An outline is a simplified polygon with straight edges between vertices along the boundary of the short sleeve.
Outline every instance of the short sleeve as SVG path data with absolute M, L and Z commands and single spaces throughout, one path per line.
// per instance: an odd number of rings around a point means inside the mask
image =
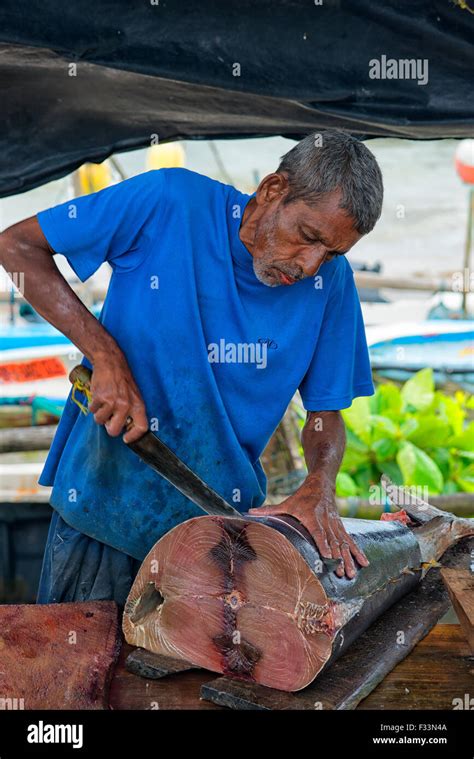
M 77 198 L 39 213 L 37 217 L 41 228 L 52 250 L 56 253 L 64 255 L 81 282 L 89 279 L 106 260 L 116 270 L 127 271 L 139 265 L 148 253 L 153 230 L 159 221 L 164 199 L 165 171 L 155 170 L 134 177 L 95 193 Z
M 331 291 L 328 298 L 318 339 L 310 366 L 299 388 L 304 407 L 309 411 L 339 410 L 349 407 L 355 397 L 372 395 L 374 390 L 368 350 L 361 308 L 352 270 L 346 258 L 337 259 L 338 266 L 331 284 Z

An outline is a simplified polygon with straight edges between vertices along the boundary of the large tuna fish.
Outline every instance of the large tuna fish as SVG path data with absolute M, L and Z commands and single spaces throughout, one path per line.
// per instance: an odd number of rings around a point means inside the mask
M 383 477 L 383 483 L 393 503 L 404 508 L 415 526 L 407 526 L 401 521 L 380 521 L 344 519 L 345 528 L 369 559 L 370 566 L 360 569 L 353 580 L 336 577 L 333 562 L 322 561 L 311 537 L 297 521 L 289 517 L 257 517 L 244 515 L 242 519 L 207 516 L 194 518 L 174 528 L 156 544 L 146 557 L 131 589 L 124 611 L 123 628 L 127 642 L 157 653 L 188 661 L 203 668 L 286 691 L 296 691 L 305 687 L 383 612 L 416 585 L 451 545 L 463 537 L 474 534 L 474 520 L 457 518 L 415 498 Z

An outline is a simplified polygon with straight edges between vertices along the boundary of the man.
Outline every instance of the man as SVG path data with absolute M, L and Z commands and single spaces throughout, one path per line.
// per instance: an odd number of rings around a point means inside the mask
M 326 131 L 306 137 L 284 156 L 277 171 L 264 178 L 253 196 L 181 168 L 153 171 L 41 213 L 10 228 L 0 236 L 1 261 L 7 271 L 24 271 L 26 299 L 80 349 L 93 373 L 89 416 L 68 400 L 39 483 L 53 486 L 51 501 L 54 510 L 45 555 L 37 602 L 54 602 L 109 598 L 123 604 L 138 567 L 153 544 L 175 525 L 202 512 L 162 478 L 146 467 L 121 440 L 127 416 L 135 422 L 122 441 L 136 441 L 150 426 L 204 480 L 240 510 L 258 514 L 292 514 L 312 533 L 322 556 L 338 560 L 336 574 L 350 578 L 369 562 L 344 529 L 335 507 L 335 480 L 345 445 L 344 425 L 340 413 L 355 397 L 374 393 L 359 300 L 346 254 L 375 224 L 381 212 L 383 190 L 381 172 L 372 153 L 361 143 L 342 132 Z M 266 483 L 259 457 L 298 387 L 308 416 L 301 438 L 309 473 L 302 486 L 279 506 L 263 507 Z M 113 274 L 99 321 L 82 305 L 53 262 L 54 253 L 62 253 L 83 282 L 108 260 Z

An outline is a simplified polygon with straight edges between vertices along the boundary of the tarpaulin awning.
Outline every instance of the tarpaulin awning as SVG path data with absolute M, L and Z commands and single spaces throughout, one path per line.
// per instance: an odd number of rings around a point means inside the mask
M 419 139 L 472 136 L 474 132 L 474 101 L 472 87 L 474 23 L 474 0 L 385 0 L 384 4 L 368 0 L 213 0 L 78 0 L 72 3 L 49 0 L 34 4 L 27 0 L 3 0 L 0 9 L 0 196 L 18 193 L 70 172 L 87 160 L 101 161 L 114 152 L 150 145 L 156 134 L 159 140 L 281 135 L 297 138 L 321 127 L 338 126 L 361 136 L 394 136 Z

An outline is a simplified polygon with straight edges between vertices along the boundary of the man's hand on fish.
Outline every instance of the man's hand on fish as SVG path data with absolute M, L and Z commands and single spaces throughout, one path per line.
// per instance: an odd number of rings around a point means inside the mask
M 329 490 L 321 492 L 318 482 L 314 482 L 310 475 L 296 492 L 280 504 L 272 506 L 264 506 L 249 510 L 249 513 L 259 516 L 291 515 L 300 521 L 312 536 L 322 557 L 340 561 L 335 571 L 340 578 L 345 574 L 351 580 L 356 574 L 357 570 L 355 560 L 361 566 L 368 566 L 369 562 L 363 552 L 345 530 L 341 519 L 338 514 L 334 496 Z
M 333 559 L 339 562 L 335 572 L 340 577 L 345 575 L 351 580 L 358 570 L 355 561 L 361 566 L 368 566 L 369 563 L 364 553 L 347 533 L 339 516 L 335 499 L 335 480 L 343 456 L 345 445 L 345 429 L 341 414 L 337 411 L 309 411 L 302 434 L 302 441 L 305 458 L 309 473 L 305 481 L 296 492 L 280 504 L 273 506 L 261 506 L 248 512 L 258 516 L 289 514 L 299 520 L 311 534 L 322 557 L 326 559 Z

